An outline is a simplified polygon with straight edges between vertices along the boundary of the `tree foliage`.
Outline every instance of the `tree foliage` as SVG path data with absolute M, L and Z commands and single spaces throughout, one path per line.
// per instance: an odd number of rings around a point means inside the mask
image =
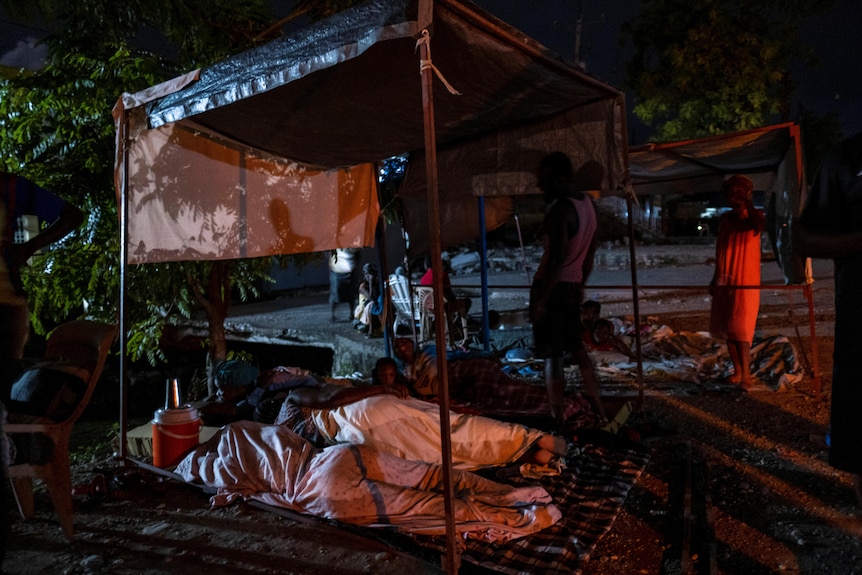
M 790 58 L 810 56 L 798 42 L 799 22 L 830 3 L 822 0 L 763 0 L 756 2 L 745 0 L 643 0 L 639 17 L 623 26 L 623 40 L 632 42 L 636 53 L 627 68 L 628 83 L 636 97 L 635 116 L 657 129 L 657 140 L 664 141 L 694 138 L 763 126 L 778 120 L 788 121 L 794 86 L 787 68 Z
M 44 69 L 0 84 L 0 154 L 3 170 L 20 175 L 55 193 L 79 207 L 88 215 L 85 225 L 55 248 L 35 258 L 33 264 L 24 270 L 24 280 L 29 296 L 34 326 L 40 334 L 49 326 L 79 312 L 85 300 L 92 315 L 114 318 L 117 303 L 119 251 L 116 198 L 113 188 L 113 126 L 110 115 L 111 106 L 126 86 L 145 86 L 160 77 L 159 66 L 150 59 L 135 56 L 126 48 L 118 48 L 110 58 L 104 60 L 77 53 L 54 54 Z
M 117 201 L 113 177 L 115 132 L 111 111 L 120 93 L 138 91 L 189 70 L 206 65 L 278 36 L 285 21 L 303 18 L 317 20 L 361 2 L 357 0 L 298 0 L 291 16 L 275 23 L 268 0 L 75 0 L 0 0 L 4 8 L 15 14 L 34 17 L 56 30 L 45 41 L 49 49 L 47 65 L 38 71 L 22 71 L 0 83 L 0 166 L 52 191 L 81 208 L 89 216 L 85 225 L 55 248 L 35 259 L 23 278 L 29 294 L 34 325 L 39 333 L 85 310 L 89 316 L 116 321 L 119 296 L 119 239 Z M 227 357 L 224 324 L 232 299 L 256 297 L 258 286 L 269 280 L 273 263 L 302 265 L 315 255 L 289 257 L 141 265 L 127 267 L 129 336 L 128 351 L 133 359 L 146 358 L 154 365 L 166 359 L 159 345 L 166 326 L 179 316 L 189 318 L 202 311 L 209 328 L 208 355 L 211 363 Z
M 119 242 L 117 204 L 113 175 L 115 136 L 111 110 L 121 92 L 134 92 L 269 39 L 274 32 L 268 3 L 262 0 L 134 0 L 119 3 L 112 0 L 90 0 L 84 2 L 4 0 L 4 6 L 19 13 L 34 12 L 44 19 L 57 21 L 57 31 L 45 40 L 49 48 L 48 64 L 39 71 L 24 71 L 0 83 L 0 164 L 5 171 L 23 176 L 80 207 L 89 216 L 85 225 L 54 249 L 36 258 L 23 277 L 30 299 L 34 326 L 39 332 L 86 309 L 88 315 L 116 321 L 119 278 Z M 200 307 L 211 321 L 210 358 L 225 357 L 223 321 L 234 294 L 244 298 L 256 293 L 256 286 L 269 278 L 271 258 L 230 262 L 189 262 L 129 267 L 130 352 L 133 358 L 144 356 L 155 362 L 163 358 L 158 346 L 164 325 L 176 314 L 187 316 Z M 144 46 L 161 45 L 160 54 Z

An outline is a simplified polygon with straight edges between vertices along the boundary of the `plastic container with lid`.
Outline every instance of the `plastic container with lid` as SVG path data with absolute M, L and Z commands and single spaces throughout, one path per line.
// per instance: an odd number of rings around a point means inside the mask
M 198 410 L 193 407 L 186 405 L 181 407 L 166 409 L 158 409 L 152 422 L 153 456 L 153 464 L 158 467 L 165 468 L 174 467 L 189 452 L 199 444 L 202 421 L 199 416 Z

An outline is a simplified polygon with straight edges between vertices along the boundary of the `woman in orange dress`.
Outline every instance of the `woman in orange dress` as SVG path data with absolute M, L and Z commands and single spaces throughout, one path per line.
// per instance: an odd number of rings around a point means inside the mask
M 710 332 L 715 338 L 726 340 L 734 371 L 729 381 L 747 391 L 752 387 L 750 368 L 750 351 L 760 303 L 760 289 L 737 289 L 733 286 L 759 286 L 761 278 L 761 234 L 764 224 L 764 214 L 752 204 L 753 182 L 745 175 L 734 175 L 725 181 L 723 186 L 731 211 L 721 216 L 716 244 L 716 268 L 710 287 L 712 302 L 710 322 Z

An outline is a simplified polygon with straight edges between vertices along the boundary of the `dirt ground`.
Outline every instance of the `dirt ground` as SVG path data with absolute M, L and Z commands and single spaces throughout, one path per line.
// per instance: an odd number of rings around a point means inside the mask
M 627 500 L 611 531 L 599 542 L 584 573 L 588 575 L 631 573 L 766 574 L 770 573 L 815 574 L 862 574 L 862 525 L 848 477 L 827 466 L 825 436 L 828 424 L 832 337 L 820 337 L 818 359 L 822 377 L 822 394 L 812 395 L 808 377 L 799 386 L 779 392 L 764 392 L 747 395 L 720 392 L 690 396 L 650 395 L 645 400 L 645 420 L 661 428 L 656 437 L 645 439 L 652 446 L 652 459 Z M 703 324 L 704 317 L 689 313 L 677 315 L 668 314 L 662 319 L 679 331 Z
M 825 438 L 828 421 L 832 336 L 820 335 L 817 357 L 822 389 L 813 394 L 810 373 L 798 385 L 782 391 L 741 394 L 725 391 L 678 395 L 646 388 L 644 405 L 629 421 L 652 450 L 652 457 L 609 532 L 599 542 L 585 568 L 584 575 L 675 574 L 862 574 L 862 529 L 848 477 L 827 466 Z M 74 440 L 76 448 L 75 482 L 81 492 L 75 499 L 76 542 L 64 541 L 44 490 L 37 493 L 37 518 L 25 522 L 10 513 L 12 533 L 3 572 L 14 574 L 143 574 L 199 572 L 221 573 L 441 574 L 439 556 L 417 556 L 354 531 L 293 514 L 275 514 L 243 503 L 211 511 L 206 493 L 135 469 L 120 474 L 109 457 L 108 422 L 80 422 Z M 648 309 L 651 316 L 678 331 L 699 331 L 706 323 L 708 308 L 701 296 L 666 297 L 664 307 Z M 763 331 L 791 327 L 788 313 L 764 304 L 757 328 Z M 813 348 L 807 331 L 791 341 L 806 355 Z M 817 309 L 818 324 L 834 321 L 834 309 L 825 304 Z M 101 472 L 107 480 L 104 486 L 94 481 Z M 466 564 L 460 573 L 475 572 Z

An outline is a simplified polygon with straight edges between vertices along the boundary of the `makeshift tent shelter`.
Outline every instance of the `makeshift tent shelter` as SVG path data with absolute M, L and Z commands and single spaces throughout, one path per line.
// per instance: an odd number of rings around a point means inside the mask
M 270 233 L 275 226 L 266 221 L 267 205 L 237 205 L 242 197 L 250 201 L 286 186 L 303 189 L 302 202 L 330 206 L 307 191 L 318 186 L 306 182 L 307 168 L 343 168 L 339 176 L 368 187 L 367 174 L 354 175 L 357 166 L 425 148 L 422 94 L 415 53 L 417 34 L 432 23 L 415 20 L 430 15 L 430 1 L 374 1 L 313 26 L 300 35 L 290 36 L 120 101 L 130 121 L 121 137 L 140 143 L 129 150 L 128 189 L 118 176 L 118 190 L 126 190 L 134 218 L 129 220 L 130 262 L 181 259 L 187 250 L 214 252 L 223 257 L 237 257 L 236 252 L 209 245 L 207 239 L 220 230 L 194 237 L 171 232 L 171 228 L 200 228 L 191 212 L 203 198 L 202 215 L 213 214 L 215 205 L 228 213 L 215 215 L 244 230 L 239 210 L 264 220 L 260 228 Z M 562 149 L 579 165 L 588 160 L 599 160 L 606 168 L 604 189 L 620 189 L 625 178 L 623 97 L 619 91 L 562 63 L 533 41 L 466 2 L 434 2 L 434 69 L 460 94 L 439 93 L 433 107 L 438 149 L 439 187 L 446 196 L 502 196 L 535 191 L 533 173 L 540 157 L 549 150 Z M 341 243 L 363 245 L 356 236 L 335 235 L 324 225 L 341 215 L 338 210 L 307 221 L 292 213 L 296 203 L 290 202 L 293 232 L 317 237 L 280 253 L 324 250 Z M 410 169 L 412 188 L 424 189 L 424 158 L 418 155 Z M 248 256 L 264 253 L 248 238 Z
M 811 276 L 810 260 L 799 256 L 793 249 L 791 240 L 793 219 L 801 212 L 806 193 L 806 185 L 800 127 L 792 122 L 766 127 L 692 140 L 632 147 L 629 151 L 629 164 L 632 188 L 636 196 L 660 194 L 685 195 L 720 191 L 724 179 L 731 174 L 742 173 L 752 178 L 756 189 L 767 193 L 767 229 L 778 264 L 782 269 L 787 287 L 802 289 L 809 304 L 809 320 L 813 351 L 812 355 L 814 380 L 813 385 L 819 392 L 819 377 L 817 371 L 816 340 L 812 298 L 810 290 Z
M 624 98 L 620 91 L 560 61 L 536 42 L 469 3 L 457 0 L 372 0 L 297 33 L 135 95 L 123 94 L 114 110 L 117 126 L 116 185 L 121 204 L 122 286 L 125 290 L 125 264 L 203 258 L 217 259 L 295 253 L 371 244 L 378 208 L 374 195 L 374 162 L 399 154 L 413 153 L 427 201 L 428 233 L 435 279 L 441 276 L 438 188 L 474 196 L 534 188 L 533 172 L 538 158 L 556 149 L 567 153 L 577 165 L 595 159 L 605 166 L 604 189 L 622 189 L 626 180 Z M 438 372 L 443 374 L 441 406 L 447 405 L 445 354 L 438 355 Z M 444 346 L 443 320 L 437 321 L 437 345 Z M 443 310 L 441 290 L 437 287 L 435 309 Z M 444 461 L 449 459 L 448 434 L 444 433 Z M 446 561 L 457 561 L 453 543 Z M 448 411 L 440 421 L 448 429 Z

